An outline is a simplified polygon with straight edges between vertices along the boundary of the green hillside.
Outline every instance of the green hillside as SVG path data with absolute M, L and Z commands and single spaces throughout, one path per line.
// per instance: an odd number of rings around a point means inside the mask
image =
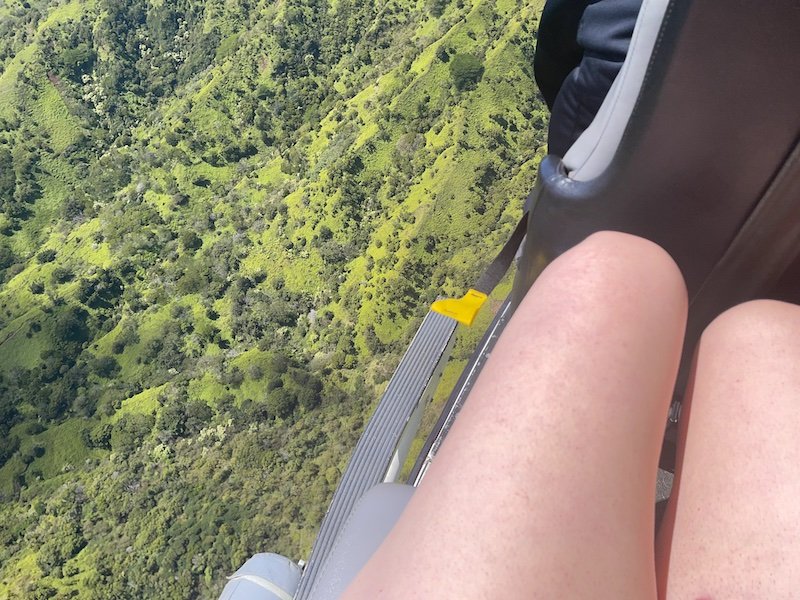
M 216 598 L 229 574 L 257 550 L 305 558 L 350 451 L 428 304 L 441 294 L 460 294 L 511 232 L 543 151 L 546 113 L 531 76 L 540 0 L 383 0 L 379 2 L 348 0 L 3 0 L 0 4 L 0 541 L 0 598 Z

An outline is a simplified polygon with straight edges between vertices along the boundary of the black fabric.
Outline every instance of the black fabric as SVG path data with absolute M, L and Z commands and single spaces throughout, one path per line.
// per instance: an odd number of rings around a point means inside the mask
M 486 268 L 476 283 L 474 289 L 483 293 L 488 296 L 500 282 L 507 272 L 518 251 L 527 231 L 528 212 L 526 211 L 522 216 L 511 236 L 495 258 Z
M 552 112 L 548 137 L 549 153 L 562 157 L 592 121 L 623 64 L 628 49 L 642 0 L 597 0 L 591 1 L 549 0 L 543 13 L 534 64 L 538 84 Z
M 534 63 L 535 79 L 549 109 L 553 108 L 559 91 L 564 81 L 574 68 L 578 66 L 583 56 L 583 49 L 577 42 L 579 24 L 584 11 L 591 0 L 548 0 L 544 8 L 540 19 Z

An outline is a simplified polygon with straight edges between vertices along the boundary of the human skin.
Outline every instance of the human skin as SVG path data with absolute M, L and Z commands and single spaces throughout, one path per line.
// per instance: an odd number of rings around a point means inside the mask
M 729 309 L 710 324 L 698 344 L 681 414 L 676 481 L 664 520 L 654 545 L 654 490 L 661 436 L 678 363 L 686 312 L 686 292 L 676 266 L 659 247 L 632 236 L 608 232 L 594 235 L 558 259 L 543 272 L 507 327 L 451 433 L 395 529 L 345 594 L 345 598 L 612 598 L 684 600 L 796 598 L 800 567 L 800 307 L 775 301 L 753 301 Z
M 775 301 L 755 301 L 734 307 L 717 318 L 705 331 L 699 343 L 681 417 L 676 483 L 658 540 L 659 597 L 670 599 L 698 598 L 745 599 L 767 598 L 774 600 L 797 598 L 800 578 L 800 414 L 800 307 Z
M 653 543 L 655 478 L 662 434 L 679 359 L 686 316 L 686 292 L 679 270 L 663 250 L 649 242 L 619 233 L 599 233 L 560 257 L 543 272 L 512 318 L 434 463 L 393 531 L 344 596 L 348 598 L 629 598 L 638 600 L 657 597 Z

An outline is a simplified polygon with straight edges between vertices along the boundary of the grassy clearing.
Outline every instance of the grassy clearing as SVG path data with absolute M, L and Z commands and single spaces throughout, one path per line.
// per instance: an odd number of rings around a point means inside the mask
M 508 0 L 449 3 L 444 18 L 433 18 L 421 4 L 402 0 L 396 8 L 380 8 L 381 16 L 367 14 L 368 28 L 398 47 L 373 46 L 371 34 L 297 87 L 305 59 L 296 64 L 270 35 L 284 26 L 275 18 L 296 8 L 288 3 L 261 3 L 243 26 L 236 2 L 204 6 L 205 31 L 219 30 L 215 61 L 184 86 L 145 107 L 147 90 L 120 98 L 121 104 L 143 117 L 131 132 L 114 133 L 113 149 L 107 148 L 108 170 L 128 170 L 96 192 L 98 217 L 67 222 L 62 204 L 77 194 L 103 143 L 91 128 L 104 126 L 72 117 L 68 85 L 53 84 L 36 65 L 37 40 L 9 63 L 0 78 L 0 113 L 17 111 L 36 144 L 42 141 L 54 150 L 40 159 L 36 177 L 44 192 L 32 218 L 11 239 L 12 250 L 29 265 L 1 288 L 0 340 L 19 329 L 0 349 L 0 372 L 14 366 L 34 367 L 51 344 L 47 328 L 26 338 L 30 323 L 48 303 L 78 304 L 80 277 L 99 277 L 99 266 L 122 275 L 124 258 L 133 262 L 123 299 L 105 314 L 94 308 L 89 354 L 80 358 L 96 370 L 99 358 L 113 356 L 122 368 L 112 381 L 93 372 L 84 381 L 102 409 L 93 420 L 71 419 L 27 439 L 23 451 L 40 442 L 45 452 L 29 468 L 53 476 L 47 481 L 29 480 L 23 493 L 45 496 L 72 477 L 116 497 L 99 479 L 103 464 L 61 475 L 63 464 L 80 465 L 95 452 L 77 446 L 83 426 L 117 422 L 123 415 L 158 412 L 161 392 L 175 392 L 188 379 L 188 396 L 222 409 L 219 400 L 231 394 L 236 404 L 264 398 L 267 377 L 257 373 L 269 354 L 232 337 L 233 311 L 245 306 L 240 277 L 266 273 L 263 289 L 278 297 L 282 289 L 303 295 L 293 306 L 300 314 L 312 306 L 318 311 L 316 326 L 301 314 L 296 328 L 280 327 L 259 345 L 289 354 L 324 380 L 325 397 L 319 410 L 298 411 L 296 424 L 277 419 L 258 435 L 280 450 L 266 468 L 259 467 L 255 493 L 237 491 L 243 502 L 266 507 L 257 544 L 282 544 L 298 554 L 311 545 L 314 524 L 288 525 L 299 518 L 314 522 L 322 513 L 362 419 L 359 407 L 376 399 L 432 293 L 461 294 L 513 226 L 541 153 L 530 130 L 534 92 L 528 92 L 530 66 L 518 40 L 530 42 L 531 7 Z M 68 562 L 79 574 L 43 578 L 60 592 L 98 586 L 94 560 L 123 565 L 114 574 L 131 573 L 138 550 L 148 550 L 155 521 L 148 517 L 134 536 L 137 553 L 114 552 L 131 521 L 95 530 L 87 548 Z M 185 574 L 190 547 L 199 548 L 207 565 L 199 597 L 216 597 L 209 591 L 219 569 L 217 543 L 231 560 L 256 549 L 240 535 L 185 518 L 181 526 L 204 539 L 194 546 L 171 538 L 153 556 L 167 548 Z M 472 330 L 460 331 L 453 358 L 424 420 L 429 429 L 497 302 L 495 296 Z M 242 464 L 261 464 L 266 453 L 236 428 L 215 460 L 231 465 L 230 482 L 252 481 Z M 442 48 L 449 54 L 472 52 L 485 63 L 484 77 L 470 90 L 456 91 Z M 41 580 L 33 555 L 21 551 L 0 568 L 0 598 L 17 592 L 21 565 Z M 154 343 L 169 330 L 188 357 L 178 373 L 158 369 L 169 362 Z M 42 28 L 80 16 L 89 5 L 74 0 L 47 12 Z M 193 446 L 181 442 L 167 461 L 148 454 L 143 472 L 166 472 Z M 182 297 L 181 269 L 202 269 L 209 288 Z M 0 487 L 10 493 L 25 464 L 16 456 L 0 472 Z M 288 129 L 276 121 L 291 108 L 328 94 Z M 202 239 L 202 247 L 189 257 L 180 234 L 193 227 Z M 215 505 L 217 485 L 208 491 L 191 490 L 191 500 Z M 75 281 L 50 283 L 55 268 L 74 267 Z M 43 248 L 57 249 L 57 260 L 40 266 L 33 257 Z M 140 336 L 120 353 L 114 342 L 135 328 Z M 180 476 L 203 477 L 199 466 L 182 464 Z M 113 60 L 111 44 L 99 48 L 98 61 Z M 488 166 L 496 169 L 496 181 L 477 182 Z M 41 280 L 47 284 L 46 294 L 32 295 L 30 285 Z M 35 74 L 35 82 L 15 85 L 22 70 Z M 156 501 L 182 491 L 171 482 Z M 36 404 L 34 391 L 23 408 L 28 417 Z M 379 33 L 384 16 L 392 23 L 390 32 Z M 171 312 L 179 305 L 189 309 L 187 317 Z M 178 317 L 184 330 L 165 327 Z M 230 374 L 235 367 L 245 375 L 241 382 Z M 106 519 L 101 507 L 90 518 Z M 278 65 L 293 72 L 282 78 Z
M 199 378 L 195 378 L 190 382 L 188 392 L 190 397 L 201 400 L 212 406 L 216 405 L 219 399 L 227 393 L 231 392 L 210 373 L 204 373 Z
M 46 480 L 59 476 L 73 468 L 80 467 L 86 459 L 92 456 L 103 456 L 103 452 L 86 448 L 81 439 L 81 433 L 88 423 L 82 419 L 73 418 L 57 425 L 52 425 L 39 434 L 32 435 L 27 432 L 28 425 L 18 426 L 13 429 L 11 435 L 18 435 L 21 441 L 20 450 L 21 455 L 31 452 L 37 446 L 42 454 L 26 466 L 17 455 L 0 468 L 0 493 L 12 494 L 14 478 L 19 474 L 25 474 L 25 478 L 33 482 L 39 477 Z
M 31 44 L 19 52 L 6 66 L 2 74 L 0 74 L 0 117 L 10 119 L 14 117 L 15 109 L 18 103 L 17 92 L 17 81 L 26 63 L 30 62 L 35 55 L 38 47 L 34 44 Z
M 56 6 L 50 8 L 47 18 L 39 25 L 39 31 L 42 31 L 55 25 L 70 20 L 78 19 L 83 14 L 87 7 L 93 6 L 94 0 L 73 0 L 68 3 Z
M 27 333 L 32 322 L 44 320 L 44 315 L 38 311 L 32 311 L 5 328 L 3 332 L 5 336 L 0 344 L 0 372 L 9 372 L 16 367 L 29 369 L 36 367 L 40 360 L 41 353 L 51 347 L 51 340 L 43 333 L 36 334 L 28 338 Z
M 281 170 L 281 161 L 279 157 L 276 157 L 268 162 L 268 163 L 257 171 L 257 182 L 263 185 L 269 185 L 275 187 L 277 187 L 290 178 Z
M 4 580 L 0 580 L 0 597 L 5 598 L 11 598 L 9 591 L 24 589 L 30 584 L 38 580 L 41 576 L 41 571 L 36 564 L 37 552 L 29 550 L 24 550 L 17 556 L 19 557 L 10 568 L 4 571 Z
M 138 334 L 139 342 L 126 347 L 124 352 L 117 358 L 122 370 L 119 379 L 126 380 L 133 380 L 139 376 L 146 367 L 142 362 L 146 346 L 152 340 L 161 338 L 165 323 L 170 319 L 170 305 L 157 307 L 146 314 L 139 320 Z
M 73 116 L 64 101 L 61 95 L 54 85 L 48 80 L 41 95 L 34 104 L 32 109 L 33 117 L 49 132 L 53 149 L 56 153 L 60 153 L 70 145 L 78 141 L 81 134 L 81 129 L 78 119 Z
M 167 387 L 168 383 L 154 388 L 147 389 L 123 401 L 121 407 L 108 419 L 112 423 L 116 422 L 125 415 L 132 414 L 155 414 L 159 408 L 158 397 Z
M 92 451 L 86 448 L 81 439 L 81 432 L 85 425 L 82 419 L 70 419 L 59 425 L 53 426 L 37 436 L 30 437 L 23 441 L 23 452 L 28 445 L 40 445 L 44 447 L 45 451 L 44 455 L 30 464 L 29 471 L 41 471 L 45 479 L 56 475 L 67 469 L 80 466 L 86 458 L 92 455 Z

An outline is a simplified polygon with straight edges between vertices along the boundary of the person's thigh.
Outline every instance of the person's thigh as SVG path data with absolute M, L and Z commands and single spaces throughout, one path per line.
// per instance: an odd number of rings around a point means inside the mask
M 504 332 L 443 447 L 394 530 L 345 595 L 352 598 L 653 598 L 656 592 L 653 542 L 655 477 L 660 444 L 681 347 L 686 308 L 685 287 L 676 266 L 660 247 L 624 234 L 598 233 L 553 262 L 536 282 Z
M 756 301 L 732 308 L 712 323 L 701 338 L 682 416 L 677 484 L 659 538 L 659 583 L 661 598 L 798 598 L 800 569 L 800 307 L 772 301 Z

